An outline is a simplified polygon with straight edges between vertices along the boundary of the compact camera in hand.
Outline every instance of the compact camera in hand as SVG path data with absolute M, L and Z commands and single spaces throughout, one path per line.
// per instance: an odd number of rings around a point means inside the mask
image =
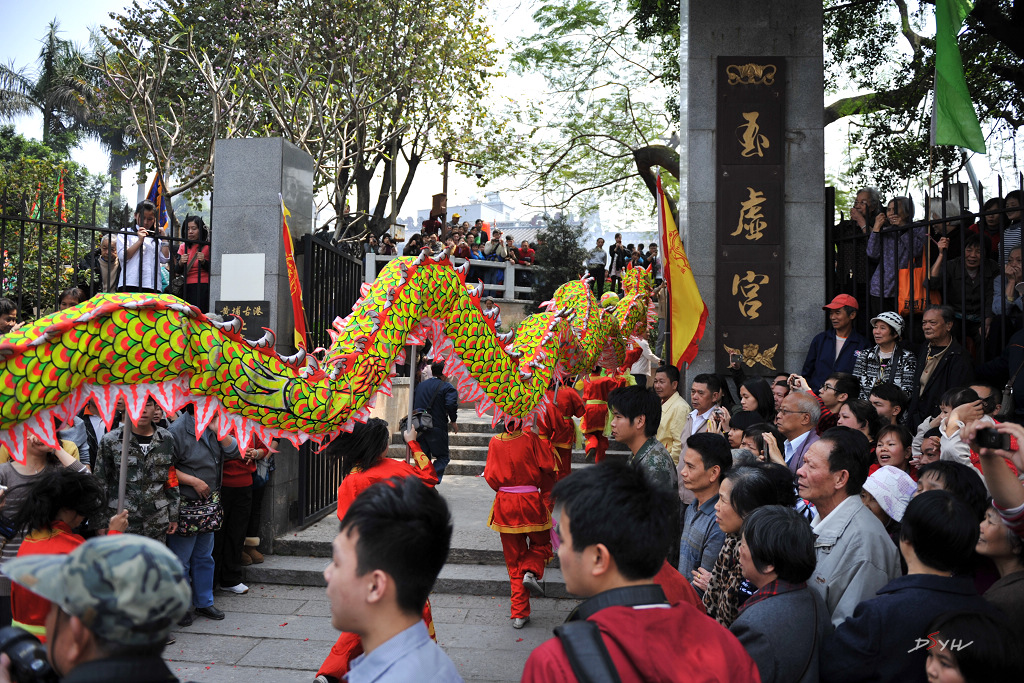
M 1011 450 L 1011 438 L 1009 434 L 1000 433 L 995 428 L 984 428 L 977 431 L 975 435 L 975 441 L 979 447 L 995 449 Z

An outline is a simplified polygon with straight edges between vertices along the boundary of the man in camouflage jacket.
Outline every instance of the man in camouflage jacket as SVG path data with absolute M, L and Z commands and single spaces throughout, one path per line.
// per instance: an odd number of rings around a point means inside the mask
M 150 398 L 135 425 L 126 420 L 132 431 L 129 446 L 125 506 L 129 513 L 129 532 L 147 536 L 164 544 L 167 533 L 173 533 L 177 529 L 179 501 L 179 487 L 171 465 L 178 449 L 174 438 L 168 431 L 153 425 L 156 403 Z M 110 508 L 116 508 L 123 433 L 124 426 L 107 433 L 100 441 L 99 454 L 94 463 L 94 473 L 103 483 L 106 489 Z

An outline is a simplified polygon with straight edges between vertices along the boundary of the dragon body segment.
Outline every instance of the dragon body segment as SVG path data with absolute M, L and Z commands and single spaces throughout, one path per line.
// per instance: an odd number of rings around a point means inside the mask
M 270 330 L 257 342 L 240 337 L 241 321 L 218 322 L 172 295 L 104 294 L 38 320 L 0 338 L 0 438 L 19 460 L 23 458 L 24 438 L 30 434 L 56 446 L 55 425 L 71 419 L 91 399 L 109 425 L 122 398 L 135 419 L 150 396 L 170 412 L 194 402 L 199 433 L 218 412 L 220 436 L 232 433 L 244 444 L 256 433 L 265 441 L 279 436 L 297 443 L 309 438 L 319 442 L 366 419 L 377 391 L 389 394 L 395 365 L 404 361 L 405 346 L 431 340 L 434 357 L 445 360 L 445 371 L 465 401 L 474 401 L 479 414 L 491 413 L 495 423 L 508 416 L 531 424 L 552 379 L 588 372 L 597 364 L 612 370 L 626 369 L 640 352 L 632 340 L 647 331 L 651 280 L 645 269 L 629 269 L 623 277 L 625 295 L 613 312 L 602 311 L 584 279 L 563 284 L 543 312 L 523 319 L 514 335 L 498 333 L 479 305 L 482 286 L 466 287 L 466 265 L 455 269 L 446 256 L 436 261 L 425 255 L 393 259 L 364 291 L 348 317 L 336 320 L 329 332 L 333 343 L 317 357 L 303 352 L 285 358 L 273 352 L 274 336 Z

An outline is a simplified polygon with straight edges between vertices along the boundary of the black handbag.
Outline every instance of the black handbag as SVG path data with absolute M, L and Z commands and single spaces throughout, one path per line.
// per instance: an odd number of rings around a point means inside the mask
M 418 434 L 430 430 L 434 428 L 433 419 L 429 410 L 443 385 L 444 380 L 439 380 L 438 385 L 430 399 L 427 409 L 422 409 L 414 410 L 412 414 L 412 424 Z M 408 417 L 403 417 L 399 422 L 399 431 L 403 433 L 406 431 L 408 424 Z
M 190 270 L 192 265 L 199 254 L 201 247 L 197 247 L 196 251 L 188 261 L 185 269 L 184 274 L 176 275 L 172 280 L 167 289 L 167 292 L 175 296 L 181 297 L 184 291 L 187 275 Z
M 175 535 L 185 537 L 195 536 L 202 533 L 212 532 L 220 529 L 223 523 L 224 513 L 220 500 L 219 491 L 213 491 L 207 499 L 194 500 L 181 498 L 179 504 L 179 516 L 178 527 Z

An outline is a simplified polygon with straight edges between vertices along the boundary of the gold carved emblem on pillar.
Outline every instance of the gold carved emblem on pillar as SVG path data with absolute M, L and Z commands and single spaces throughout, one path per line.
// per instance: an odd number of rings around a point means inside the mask
M 741 362 L 752 368 L 756 364 L 760 364 L 771 370 L 776 370 L 773 364 L 773 357 L 777 350 L 779 344 L 776 344 L 762 352 L 758 344 L 745 344 L 741 350 L 723 344 L 723 347 L 727 353 L 741 356 Z
M 770 64 L 765 65 L 750 63 L 740 65 L 729 65 L 726 69 L 729 85 L 765 85 L 770 86 L 774 84 L 774 79 L 777 72 L 777 66 Z

